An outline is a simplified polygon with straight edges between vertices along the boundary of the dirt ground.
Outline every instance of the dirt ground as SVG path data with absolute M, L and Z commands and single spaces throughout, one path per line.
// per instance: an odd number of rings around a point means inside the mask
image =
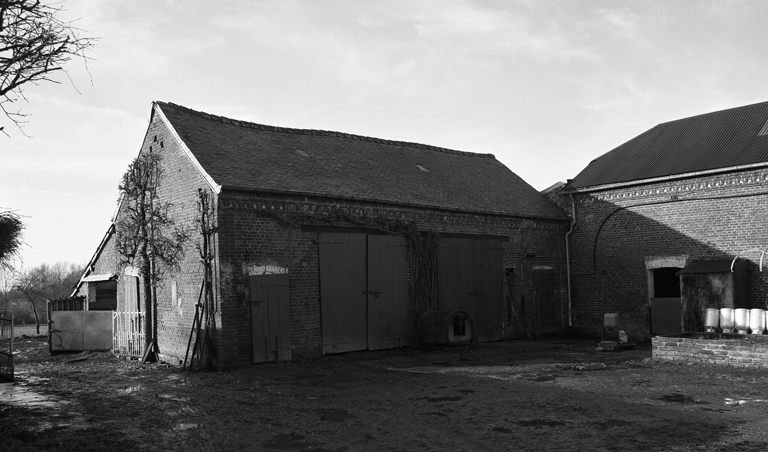
M 768 451 L 768 375 L 765 371 L 667 363 L 652 360 L 649 346 L 618 352 L 595 352 L 593 341 L 546 339 L 507 341 L 482 345 L 468 350 L 452 348 L 418 352 L 398 350 L 329 356 L 310 362 L 256 365 L 222 373 L 181 372 L 179 368 L 115 358 L 111 353 L 85 353 L 49 356 L 45 337 L 18 339 L 16 360 L 17 382 L 0 386 L 0 451 L 96 451 L 176 450 L 191 451 L 524 451 L 547 450 L 570 451 Z

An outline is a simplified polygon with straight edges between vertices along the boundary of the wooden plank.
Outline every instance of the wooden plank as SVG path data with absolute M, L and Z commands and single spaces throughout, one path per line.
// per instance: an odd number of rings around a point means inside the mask
M 366 270 L 366 235 L 359 234 L 320 233 L 318 246 L 320 261 L 321 323 L 323 347 L 323 353 L 332 353 L 362 350 L 367 347 Z
M 398 347 L 407 345 L 407 306 L 406 263 L 405 254 L 406 244 L 403 237 L 395 236 L 368 236 L 368 288 L 367 292 L 368 316 L 368 349 L 373 350 Z

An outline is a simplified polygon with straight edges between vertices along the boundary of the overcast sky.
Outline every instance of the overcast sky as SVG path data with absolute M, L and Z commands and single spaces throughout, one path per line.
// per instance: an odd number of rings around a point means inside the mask
M 116 206 L 118 180 L 138 151 L 147 127 L 152 100 L 168 101 L 218 115 L 276 126 L 332 130 L 393 140 L 408 141 L 473 152 L 490 153 L 538 190 L 575 176 L 591 160 L 661 122 L 768 100 L 768 1 L 553 1 L 531 0 L 470 1 L 450 0 L 418 1 L 357 0 L 341 1 L 63 0 L 67 18 L 76 19 L 84 35 L 100 37 L 86 66 L 80 61 L 71 61 L 60 85 L 31 86 L 26 89 L 29 139 L 0 118 L 12 137 L 0 136 L 0 207 L 17 210 L 27 224 L 23 257 L 25 267 L 60 261 L 87 263 L 103 236 Z

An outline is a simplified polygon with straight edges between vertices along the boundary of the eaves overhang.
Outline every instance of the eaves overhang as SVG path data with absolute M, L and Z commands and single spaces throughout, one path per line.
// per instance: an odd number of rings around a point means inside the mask
M 662 182 L 687 179 L 704 176 L 728 173 L 731 172 L 743 171 L 768 167 L 768 162 L 762 162 L 753 164 L 713 169 L 665 176 L 613 183 L 574 188 L 570 187 L 566 183 L 566 188 L 562 194 L 576 194 L 610 190 L 621 188 L 625 188 Z
M 570 218 L 564 212 L 562 217 L 556 216 L 540 216 L 519 214 L 501 211 L 469 210 L 447 207 L 386 200 L 371 198 L 364 198 L 347 196 L 328 193 L 314 193 L 310 192 L 274 190 L 226 185 L 221 187 L 222 190 L 227 191 L 258 193 L 263 193 L 271 195 L 278 195 L 301 196 L 344 200 L 349 201 L 373 203 L 395 206 L 418 208 L 469 214 L 501 216 L 524 219 L 537 220 L 570 221 Z

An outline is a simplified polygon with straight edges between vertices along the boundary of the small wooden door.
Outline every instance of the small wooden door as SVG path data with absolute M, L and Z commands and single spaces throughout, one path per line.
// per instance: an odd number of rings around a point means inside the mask
M 444 310 L 458 310 L 466 312 L 472 320 L 474 340 L 481 342 L 503 339 L 502 317 L 503 313 L 503 274 L 501 240 L 496 238 L 441 238 L 440 245 L 438 270 L 439 278 L 439 309 Z
M 275 274 L 273 275 L 255 275 L 250 277 L 250 291 L 252 322 L 253 354 L 253 362 L 261 362 L 291 359 L 291 331 L 289 301 L 289 276 L 285 274 Z
M 368 350 L 395 348 L 407 345 L 408 340 L 407 321 L 406 254 L 406 244 L 403 237 L 370 235 L 368 241 L 367 291 L 368 325 Z
M 366 234 L 318 233 L 321 306 L 321 321 L 323 353 L 339 353 L 366 349 L 368 340 L 367 333 L 366 246 Z
M 550 268 L 533 268 L 534 290 L 535 290 L 534 301 L 536 312 L 536 325 L 538 330 L 546 330 L 556 326 L 556 306 L 554 294 L 554 271 Z

